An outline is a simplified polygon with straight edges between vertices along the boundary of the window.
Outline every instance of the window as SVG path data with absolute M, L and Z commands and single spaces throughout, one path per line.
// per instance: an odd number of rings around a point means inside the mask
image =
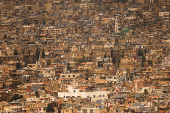
M 70 77 L 70 75 L 67 76 Z
M 104 94 L 103 97 L 105 96 Z
M 95 95 L 92 96 L 95 97 Z
M 76 92 L 74 89 L 73 92 Z
M 62 77 L 65 77 L 65 75 L 62 75 Z
M 98 96 L 101 97 L 101 95 Z
M 75 75 L 72 76 L 75 77 Z

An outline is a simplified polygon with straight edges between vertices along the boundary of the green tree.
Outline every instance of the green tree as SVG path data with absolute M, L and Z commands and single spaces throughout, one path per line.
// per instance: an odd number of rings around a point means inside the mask
M 25 25 L 29 25 L 30 23 L 30 21 L 29 20 L 25 18 L 23 21 L 23 22 Z
M 43 84 L 42 90 L 45 90 L 45 88 Z
M 23 55 L 25 53 L 25 49 L 23 49 L 22 52 Z
M 144 89 L 145 100 L 146 99 L 147 101 L 147 95 L 149 94 L 147 89 Z
M 39 59 L 40 49 L 37 48 L 36 51 L 36 55 L 37 61 Z
M 47 61 L 47 65 L 51 65 L 51 60 L 49 58 Z
M 144 67 L 144 63 L 146 60 L 145 56 L 143 54 L 142 60 L 142 64 L 141 62 L 142 67 Z
M 144 94 L 147 95 L 148 95 L 148 90 L 146 89 L 144 89 Z
M 0 99 L 1 103 L 3 101 L 8 101 L 3 97 L 1 97 Z
M 55 112 L 54 108 L 52 103 L 49 103 L 47 108 L 46 112 Z
M 45 58 L 45 53 L 43 48 L 42 53 L 42 58 Z
M 3 89 L 5 89 L 5 83 L 3 81 Z
M 14 100 L 16 100 L 22 98 L 22 97 L 17 94 L 13 94 L 15 95 L 10 99 L 10 102 Z
M 83 61 L 83 59 L 81 58 L 75 59 L 77 58 L 73 59 L 75 62 L 82 63 Z
M 67 64 L 67 69 L 70 70 L 70 65 L 69 60 Z
M 143 49 L 142 51 L 139 47 L 138 54 L 138 56 L 143 56 Z
M 35 93 L 35 94 L 38 99 L 39 95 L 38 91 L 35 92 Z
M 17 87 L 16 86 L 21 84 L 23 82 L 17 81 L 13 81 L 11 85 L 9 86 L 13 87 Z
M 28 55 L 30 55 L 31 51 L 32 50 L 28 50 Z
M 151 60 L 149 60 L 147 61 L 149 66 L 152 66 L 153 65 L 153 61 Z
M 120 58 L 118 61 L 118 67 L 121 62 Z
M 112 63 L 115 64 L 116 62 L 116 57 L 114 56 L 112 56 Z
M 33 64 L 35 60 L 34 55 L 33 53 Z
M 30 60 L 25 60 L 25 66 L 26 68 L 27 64 L 31 63 Z
M 45 18 L 43 24 L 46 25 L 46 21 Z
M 111 58 L 113 58 L 113 49 L 111 49 Z
M 104 58 L 106 58 L 106 53 L 105 51 Z
M 19 63 L 16 63 L 16 69 L 19 69 L 21 67 L 21 63 L 17 62 Z
M 14 50 L 14 55 L 18 55 L 17 49 Z

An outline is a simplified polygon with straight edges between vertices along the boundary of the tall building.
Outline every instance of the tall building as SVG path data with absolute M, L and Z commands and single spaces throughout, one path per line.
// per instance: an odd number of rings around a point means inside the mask
M 153 4 L 154 2 L 154 0 L 150 0 L 150 4 Z
M 118 33 L 118 22 L 117 17 L 116 15 L 115 24 L 115 33 Z

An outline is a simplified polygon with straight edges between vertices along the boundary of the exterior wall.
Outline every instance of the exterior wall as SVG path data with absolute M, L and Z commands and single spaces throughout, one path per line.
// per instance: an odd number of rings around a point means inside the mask
M 43 73 L 45 75 L 55 75 L 55 71 L 53 70 L 44 70 Z
M 29 68 L 36 69 L 37 67 L 37 65 L 35 64 L 28 64 L 27 67 Z
M 118 77 L 116 76 L 108 76 L 110 77 L 106 77 L 106 83 L 111 82 L 117 82 L 118 81 Z
M 107 94 L 110 92 L 106 91 L 95 91 L 93 92 L 58 92 L 58 97 L 68 98 L 71 97 L 79 97 L 86 98 L 91 97 L 91 101 L 101 100 L 108 99 L 108 98 Z
M 106 80 L 104 79 L 100 79 L 100 77 L 97 77 L 96 76 L 95 81 L 96 84 L 101 83 L 106 83 Z
M 60 78 L 75 78 L 79 76 L 79 74 L 60 74 Z
M 85 109 L 81 109 L 81 113 L 101 113 L 101 109 L 97 108 L 83 108 Z
M 11 111 L 11 107 L 9 106 L 5 106 L 4 109 L 4 111 L 9 112 Z
M 149 92 L 147 93 L 150 93 L 154 90 L 150 87 L 143 87 L 142 89 L 142 93 L 144 93 L 145 89 Z

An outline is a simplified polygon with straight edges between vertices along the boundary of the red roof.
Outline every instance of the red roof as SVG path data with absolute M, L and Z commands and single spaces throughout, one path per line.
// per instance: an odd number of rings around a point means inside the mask
M 56 65 L 48 65 L 48 67 L 54 67 Z
M 112 107 L 112 105 L 108 106 L 111 107 Z
M 40 82 L 38 83 L 48 84 L 48 82 Z
M 89 87 L 79 87 L 79 89 L 87 89 Z
M 65 65 L 56 65 L 59 66 L 67 66 Z

